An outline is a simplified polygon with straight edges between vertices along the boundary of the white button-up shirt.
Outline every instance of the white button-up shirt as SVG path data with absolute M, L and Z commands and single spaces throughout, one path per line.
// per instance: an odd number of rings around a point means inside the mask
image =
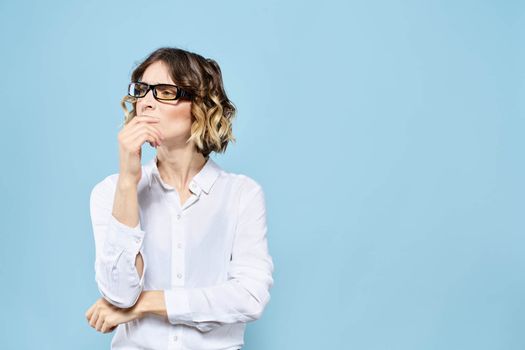
M 273 262 L 268 250 L 265 199 L 262 187 L 247 175 L 225 172 L 209 157 L 201 171 L 192 178 L 189 187 L 192 194 L 182 206 L 176 189 L 164 182 L 159 175 L 156 156 L 142 167 L 142 177 L 137 187 L 139 207 L 139 225 L 130 227 L 118 221 L 111 213 L 119 174 L 112 174 L 94 186 L 90 198 L 90 210 L 96 250 L 95 267 L 95 281 L 102 296 L 116 307 L 127 308 L 135 304 L 142 290 L 164 290 L 168 321 L 157 315 L 149 314 L 142 318 L 118 326 L 111 343 L 111 349 L 177 349 L 202 350 L 211 349 L 236 350 L 243 346 L 246 323 L 260 318 L 270 298 L 269 291 L 273 284 Z M 143 276 L 139 277 L 134 260 L 140 251 L 144 262 Z

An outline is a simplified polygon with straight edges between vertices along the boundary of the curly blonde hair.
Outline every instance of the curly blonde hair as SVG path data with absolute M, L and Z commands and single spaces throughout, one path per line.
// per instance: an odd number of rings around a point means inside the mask
M 132 71 L 131 78 L 132 83 L 140 81 L 147 67 L 160 60 L 168 66 L 170 76 L 176 85 L 190 93 L 192 102 L 191 111 L 193 122 L 191 128 L 191 135 L 187 142 L 194 142 L 196 149 L 206 157 L 212 152 L 224 153 L 230 140 L 236 142 L 236 140 L 232 132 L 232 122 L 236 115 L 236 107 L 228 98 L 223 86 L 221 70 L 218 64 L 215 60 L 207 58 L 195 53 L 172 47 L 162 47 L 153 52 Z M 129 123 L 136 115 L 136 98 L 127 95 L 122 98 L 121 105 L 125 113 L 124 124 Z M 131 103 L 133 107 L 129 112 L 125 102 Z

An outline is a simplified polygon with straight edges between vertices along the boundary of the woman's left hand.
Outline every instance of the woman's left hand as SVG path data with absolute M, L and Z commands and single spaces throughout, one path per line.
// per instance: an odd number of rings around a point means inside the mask
M 141 313 L 137 309 L 137 303 L 134 307 L 127 309 L 121 309 L 116 307 L 108 302 L 104 298 L 100 298 L 88 309 L 85 315 L 91 327 L 95 328 L 98 331 L 104 333 L 108 333 L 112 331 L 120 324 L 128 322 L 142 317 Z

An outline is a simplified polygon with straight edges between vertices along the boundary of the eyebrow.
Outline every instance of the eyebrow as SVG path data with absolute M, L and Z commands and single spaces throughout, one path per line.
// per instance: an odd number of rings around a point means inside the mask
M 140 82 L 146 83 L 150 85 L 158 85 L 160 84 L 173 85 L 172 83 L 158 83 L 160 82 L 152 83 L 148 83 L 140 79 L 137 81 Z

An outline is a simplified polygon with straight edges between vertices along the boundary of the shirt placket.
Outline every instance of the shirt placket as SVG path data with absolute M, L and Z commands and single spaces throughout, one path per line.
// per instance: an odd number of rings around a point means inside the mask
M 171 250 L 172 254 L 171 261 L 171 288 L 185 286 L 185 267 L 186 235 L 185 215 L 186 209 L 198 199 L 198 195 L 192 194 L 181 209 L 179 198 L 174 190 L 169 193 L 169 199 L 170 209 L 173 217 L 171 231 Z M 170 328 L 168 350 L 182 350 L 183 325 L 175 325 Z M 196 185 L 192 183 L 189 188 L 196 193 Z

